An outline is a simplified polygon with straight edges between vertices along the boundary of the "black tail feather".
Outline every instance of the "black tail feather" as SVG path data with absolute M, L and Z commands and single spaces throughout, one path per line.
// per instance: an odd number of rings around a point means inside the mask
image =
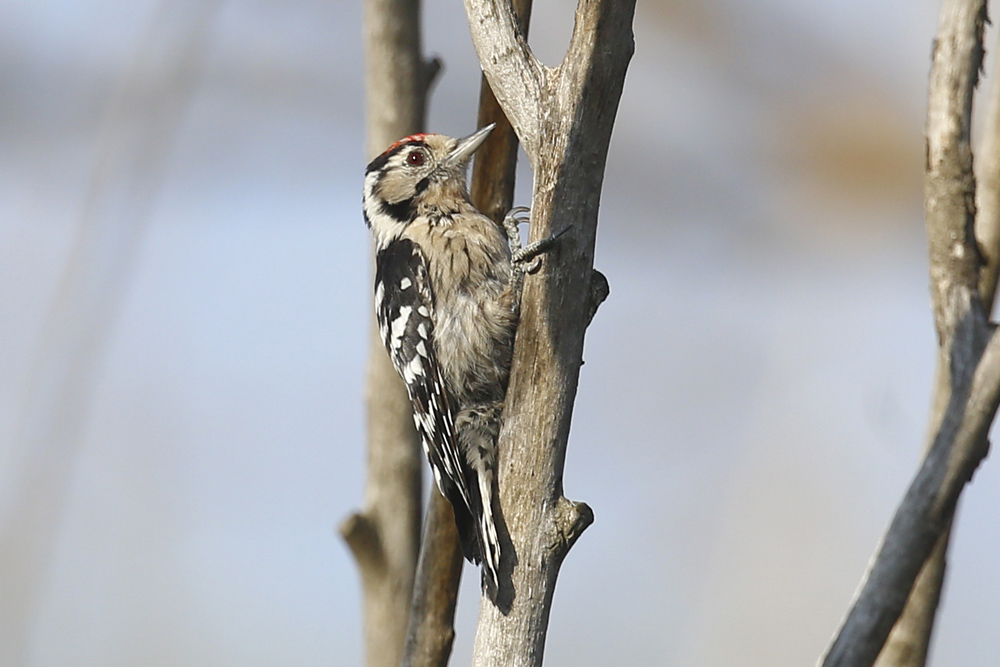
M 478 534 L 476 520 L 457 491 L 449 499 L 452 505 L 463 556 L 472 563 L 478 564 L 482 561 L 483 553 Z

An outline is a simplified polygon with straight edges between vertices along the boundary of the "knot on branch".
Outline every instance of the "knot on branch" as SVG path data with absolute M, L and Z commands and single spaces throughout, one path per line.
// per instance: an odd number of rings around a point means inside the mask
M 555 533 L 553 543 L 549 546 L 558 559 L 562 560 L 582 534 L 594 521 L 594 515 L 592 510 L 586 503 L 573 501 L 561 496 L 557 502 L 554 514 L 554 523 Z
M 597 269 L 592 269 L 590 281 L 588 301 L 586 311 L 586 326 L 590 325 L 600 305 L 606 300 L 610 293 L 610 289 L 608 281 L 605 275 Z
M 362 512 L 356 512 L 347 518 L 340 526 L 339 532 L 353 554 L 363 578 L 367 578 L 385 569 L 386 561 L 379 529 L 373 520 Z

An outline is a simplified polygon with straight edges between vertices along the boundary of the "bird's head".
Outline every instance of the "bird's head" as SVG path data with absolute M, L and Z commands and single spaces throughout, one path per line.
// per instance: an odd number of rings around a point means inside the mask
M 367 166 L 364 187 L 364 208 L 365 220 L 381 245 L 401 233 L 405 226 L 421 215 L 446 214 L 453 212 L 461 202 L 467 201 L 466 168 L 472 156 L 485 140 L 495 125 L 491 124 L 466 137 L 458 139 L 436 134 L 418 134 L 407 137 L 395 143 Z

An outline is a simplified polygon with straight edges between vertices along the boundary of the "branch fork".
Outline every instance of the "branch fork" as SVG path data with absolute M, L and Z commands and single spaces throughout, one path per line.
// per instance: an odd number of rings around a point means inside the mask
M 592 269 L 598 210 L 608 145 L 633 45 L 631 25 L 636 0 L 580 0 L 566 57 L 557 68 L 545 67 L 530 50 L 509 0 L 464 0 L 472 35 L 484 75 L 528 155 L 534 174 L 530 236 L 533 243 L 551 237 L 554 231 L 573 227 L 531 280 L 526 281 L 501 434 L 499 470 L 500 505 L 512 545 L 511 604 L 498 607 L 482 599 L 473 665 L 541 665 L 554 584 L 563 559 L 594 517 L 588 505 L 562 497 L 563 467 L 587 324 L 607 294 L 607 281 Z

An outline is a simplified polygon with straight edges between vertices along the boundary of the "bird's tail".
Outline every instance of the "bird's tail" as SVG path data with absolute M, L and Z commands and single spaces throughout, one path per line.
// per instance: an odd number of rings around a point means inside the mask
M 478 535 L 482 553 L 482 577 L 483 585 L 491 599 L 495 600 L 498 589 L 498 579 L 500 564 L 500 545 L 493 514 L 492 496 L 493 482 L 493 474 L 491 469 L 478 474 L 478 488 L 481 504 L 478 525 Z
M 495 522 L 491 499 L 493 482 L 493 475 L 491 469 L 477 473 L 470 470 L 467 476 L 471 506 L 467 506 L 462 498 L 451 498 L 462 551 L 465 558 L 474 564 L 482 564 L 482 583 L 490 598 L 494 600 L 498 587 L 498 575 L 501 550 Z
M 456 507 L 456 519 L 465 557 L 473 563 L 482 563 L 482 584 L 490 598 L 496 601 L 501 555 L 501 549 L 494 517 L 494 493 L 497 463 L 496 450 L 500 427 L 501 401 L 470 405 L 460 411 L 456 417 L 455 424 L 466 466 L 463 471 L 464 499 L 468 504 L 460 508 L 453 502 Z

